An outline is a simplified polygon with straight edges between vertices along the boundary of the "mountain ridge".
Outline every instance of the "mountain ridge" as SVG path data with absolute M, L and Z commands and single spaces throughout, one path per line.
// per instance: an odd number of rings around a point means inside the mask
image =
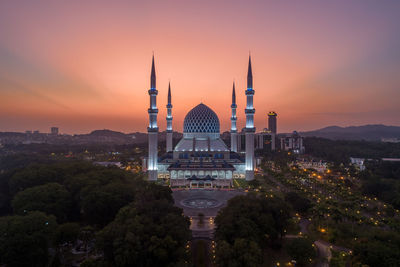
M 342 126 L 329 126 L 315 130 L 310 131 L 306 131 L 300 132 L 302 136 L 309 137 L 313 136 L 337 140 L 339 139 L 348 140 L 357 140 L 378 141 L 382 141 L 382 139 L 400 139 L 400 126 L 389 126 L 381 124 L 366 124 L 368 125 L 340 127 Z

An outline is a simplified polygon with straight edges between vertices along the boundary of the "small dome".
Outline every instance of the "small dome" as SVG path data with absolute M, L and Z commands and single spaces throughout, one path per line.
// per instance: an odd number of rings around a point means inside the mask
M 184 123 L 183 132 L 186 133 L 218 133 L 219 135 L 220 129 L 220 125 L 218 117 L 214 111 L 205 105 L 201 103 L 188 112 L 184 119 Z

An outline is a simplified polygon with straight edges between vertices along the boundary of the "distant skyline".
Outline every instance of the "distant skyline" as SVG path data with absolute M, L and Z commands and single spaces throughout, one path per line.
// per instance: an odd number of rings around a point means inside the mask
M 108 129 L 125 132 L 145 132 L 148 124 L 148 94 L 152 51 L 155 55 L 158 96 L 158 124 L 161 132 L 165 130 L 168 81 L 171 81 L 174 131 L 182 131 L 183 119 L 188 111 L 202 101 L 217 113 L 221 124 L 221 132 L 229 129 L 232 82 L 236 82 L 238 129 L 244 127 L 245 94 L 248 54 L 251 50 L 254 82 L 255 125 L 258 131 L 266 127 L 268 111 L 277 111 L 278 132 L 305 131 L 332 125 L 345 126 L 371 124 L 400 125 L 400 1 L 284 1 L 64 1 L 15 1 L 5 0 L 0 2 L 0 131 L 14 131 L 37 130 L 48 133 L 53 125 L 59 127 L 61 133 L 86 133 L 96 129 Z

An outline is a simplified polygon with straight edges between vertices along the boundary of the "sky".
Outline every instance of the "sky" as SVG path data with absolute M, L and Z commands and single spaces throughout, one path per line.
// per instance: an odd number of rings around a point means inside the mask
M 168 81 L 172 82 L 173 130 L 182 131 L 184 117 L 189 110 L 201 102 L 207 105 L 218 114 L 223 132 L 229 129 L 232 82 L 236 82 L 239 130 L 245 125 L 245 93 L 248 57 L 251 52 L 254 86 L 255 127 L 260 131 L 267 126 L 267 113 L 272 110 L 278 113 L 278 132 L 310 130 L 332 125 L 343 126 L 373 124 L 400 125 L 400 0 L 291 1 L 214 0 L 150 1 L 93 1 L 45 1 L 1 0 L 0 5 L 0 131 L 38 130 L 49 133 L 51 126 L 58 126 L 61 133 L 86 133 L 96 129 L 109 129 L 125 132 L 147 131 L 151 61 L 153 51 L 155 56 L 158 96 L 158 124 L 161 132 L 166 128 L 166 108 Z

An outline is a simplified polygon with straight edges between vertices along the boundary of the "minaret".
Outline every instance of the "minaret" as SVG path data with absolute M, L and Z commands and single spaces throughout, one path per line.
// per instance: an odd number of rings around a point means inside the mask
M 168 91 L 168 102 L 166 106 L 167 110 L 167 115 L 166 120 L 167 120 L 166 139 L 166 152 L 174 151 L 173 150 L 173 138 L 172 121 L 173 117 L 172 116 L 172 107 L 173 107 L 171 103 L 171 89 L 170 84 L 169 82 Z
M 236 152 L 238 151 L 237 143 L 237 128 L 236 124 L 237 122 L 236 109 L 237 107 L 236 102 L 235 87 L 235 83 L 233 82 L 232 100 L 231 109 L 232 114 L 231 119 L 231 151 Z
M 246 126 L 245 130 L 246 140 L 246 149 L 245 162 L 246 174 L 245 176 L 248 181 L 254 179 L 254 136 L 255 132 L 254 121 L 254 116 L 255 110 L 253 106 L 253 96 L 255 92 L 253 89 L 253 80 L 251 62 L 251 58 L 249 54 L 248 74 L 247 77 L 247 88 L 245 92 L 247 100 L 247 103 L 245 111 L 246 119 Z
M 157 117 L 158 111 L 156 101 L 156 99 L 158 92 L 156 88 L 156 78 L 154 60 L 154 54 L 152 59 L 151 80 L 151 85 L 148 91 L 150 98 L 150 106 L 148 110 L 149 117 L 148 136 L 148 145 L 149 143 L 148 152 L 148 176 L 149 180 L 157 180 L 158 174 L 157 175 L 158 165 L 158 134 Z

